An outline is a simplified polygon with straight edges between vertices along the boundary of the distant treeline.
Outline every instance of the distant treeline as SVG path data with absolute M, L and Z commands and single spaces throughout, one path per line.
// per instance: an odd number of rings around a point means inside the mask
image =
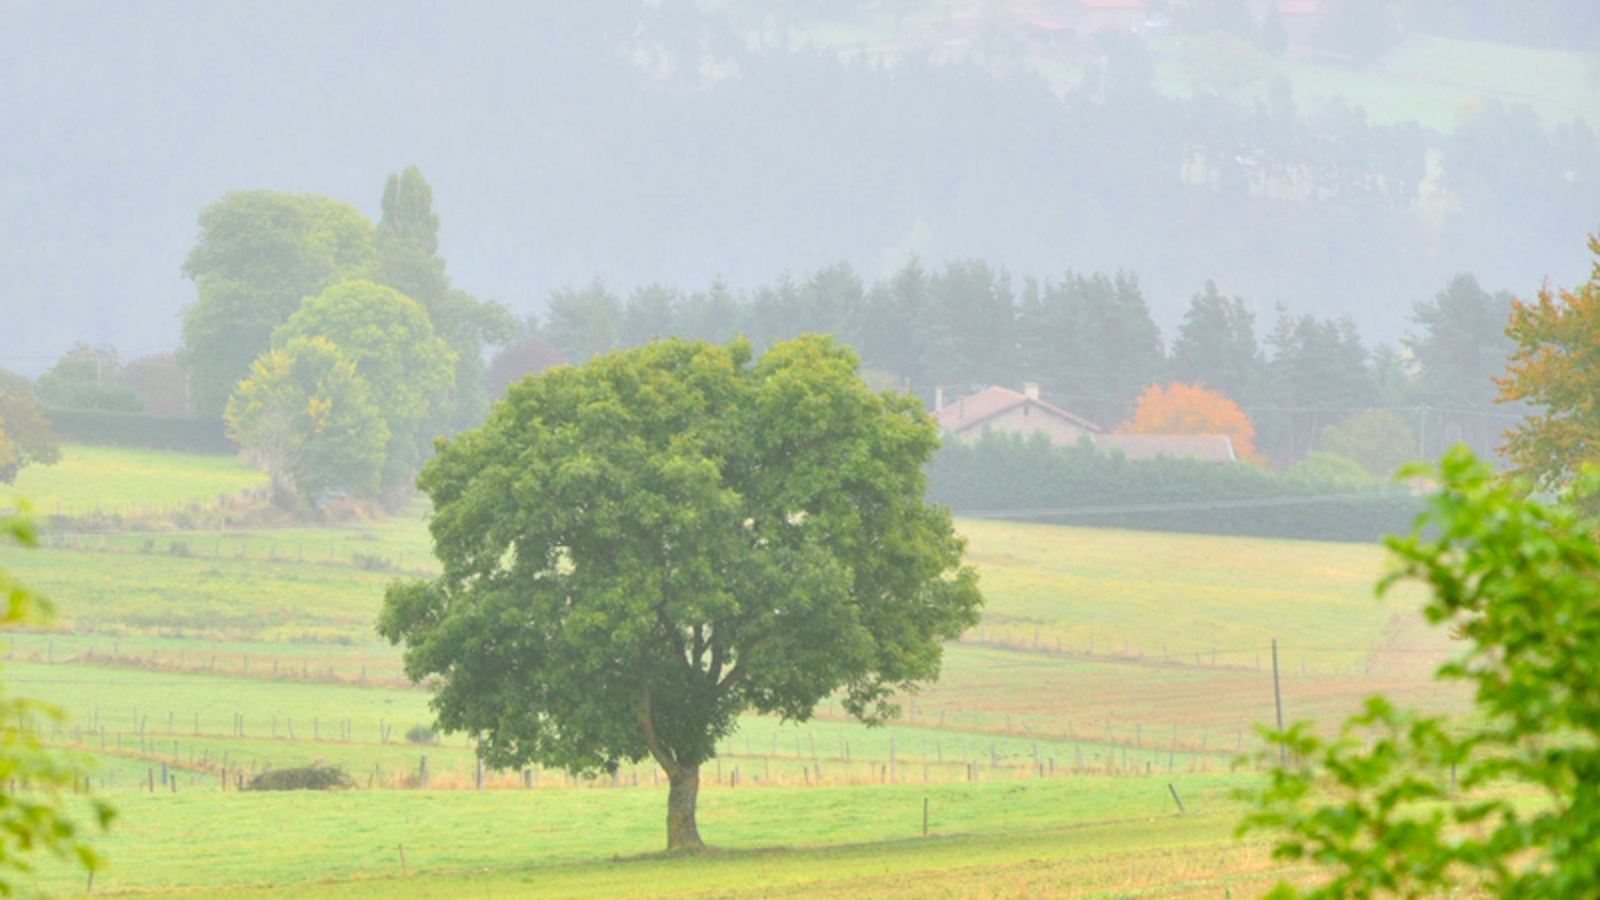
M 629 288 L 651 280 L 703 285 L 716 270 L 741 286 L 842 258 L 875 273 L 884 260 L 982 257 L 1021 273 L 1137 267 L 1153 297 L 1173 297 L 1216 277 L 1228 292 L 1325 314 L 1358 313 L 1367 333 L 1393 333 L 1401 307 L 1468 266 L 1491 287 L 1575 279 L 1583 256 L 1569 238 L 1593 229 L 1600 204 L 1600 143 L 1589 123 L 1546 123 L 1527 108 L 1464 96 L 1452 131 L 1376 123 L 1363 109 L 1296 96 L 1287 81 L 1237 91 L 1197 84 L 1191 97 L 1163 95 L 1148 44 L 1114 35 L 1092 49 L 1082 81 L 1064 93 L 1015 65 L 1002 77 L 975 61 L 941 64 L 909 55 L 890 64 L 853 63 L 782 40 L 756 41 L 725 4 L 659 3 L 487 4 L 475 15 L 404 1 L 390 5 L 382 41 L 373 42 L 371 15 L 356 6 L 326 9 L 311 28 L 295 7 L 231 10 L 198 21 L 182 2 L 96 9 L 97 28 L 84 30 L 76 7 L 39 3 L 20 13 L 15 28 L 47 45 L 77 48 L 70 65 L 43 60 L 5 96 L 17 118 L 63 139 L 14 148 L 10 206 L 30 211 L 6 232 L 12 249 L 0 307 L 49 307 L 8 322 L 9 354 L 67 344 L 88 320 L 106 323 L 131 347 L 170 342 L 171 272 L 194 235 L 193 212 L 246 172 L 279 173 L 277 187 L 311 183 L 352 198 L 398 159 L 422 159 L 448 192 L 455 277 L 479 296 L 526 303 L 597 273 Z M 1483 3 L 1423 3 L 1449 34 L 1581 37 L 1593 16 L 1590 2 Z M 803 25 L 817 17 L 810 4 L 749 4 L 753 17 Z M 83 99 L 135 69 L 138 85 L 98 108 Z M 244 97 L 249 121 L 213 115 L 219 100 Z M 165 34 L 164 53 L 151 58 L 129 34 Z M 168 297 L 166 309 L 114 300 Z M 399 65 L 427 46 L 429 67 Z M 1004 60 L 1004 47 L 983 47 L 986 60 Z
M 1328 426 L 1369 408 L 1397 409 L 1414 436 L 1418 457 L 1463 439 L 1487 451 L 1518 411 L 1496 405 L 1493 377 L 1503 373 L 1510 345 L 1503 332 L 1512 297 L 1485 292 L 1470 275 L 1455 278 L 1434 296 L 1411 303 L 1410 329 L 1399 345 L 1365 343 L 1353 320 L 1320 318 L 1280 308 L 1270 330 L 1258 335 L 1257 317 L 1241 297 L 1225 297 L 1209 282 L 1195 295 L 1169 342 L 1153 320 L 1136 276 L 1074 273 L 1048 279 L 1014 278 L 1003 269 L 975 259 L 928 268 L 914 259 L 889 278 L 869 283 L 844 262 L 736 294 L 720 281 L 694 293 L 655 283 L 621 297 L 601 283 L 555 293 L 543 320 L 526 323 L 528 337 L 508 350 L 507 357 L 556 358 L 530 349 L 548 344 L 574 363 L 615 347 L 641 344 L 656 336 L 679 335 L 721 341 L 742 332 L 758 344 L 809 331 L 832 333 L 857 348 L 880 387 L 909 388 L 931 402 L 941 386 L 948 400 L 991 384 L 1040 383 L 1044 398 L 1110 429 L 1125 419 L 1141 389 L 1165 381 L 1202 382 L 1236 400 L 1254 420 L 1260 448 L 1284 465 L 1305 455 Z

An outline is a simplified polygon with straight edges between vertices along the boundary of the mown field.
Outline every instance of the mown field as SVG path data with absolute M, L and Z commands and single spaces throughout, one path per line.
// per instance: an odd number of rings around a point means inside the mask
M 1247 90 L 1265 96 L 1274 77 L 1286 77 L 1299 107 L 1310 110 L 1334 101 L 1365 110 L 1370 120 L 1384 125 L 1412 121 L 1447 134 L 1455 130 L 1474 106 L 1487 101 L 1528 105 L 1549 126 L 1581 118 L 1592 124 L 1600 121 L 1600 81 L 1594 61 L 1582 53 L 1415 34 L 1371 65 L 1357 66 L 1326 58 L 1260 56 L 1260 82 Z M 791 13 L 783 23 L 770 19 L 771 26 L 785 28 L 792 41 L 852 55 L 864 48 L 894 56 L 904 48 L 926 46 L 929 34 L 939 34 L 938 48 L 950 33 L 949 18 L 971 8 L 971 4 L 951 1 L 925 4 L 923 9 L 890 11 L 838 21 L 839 16 L 811 16 Z M 1188 96 L 1199 90 L 1186 59 L 1190 36 L 1150 34 L 1157 88 L 1175 96 Z M 1012 51 L 1024 53 L 1028 64 L 1062 90 L 1079 85 L 1090 67 L 1061 59 L 1046 51 L 1017 43 Z M 703 7 L 741 7 L 742 0 L 702 0 Z M 768 33 L 766 41 L 780 40 L 778 33 Z
M 14 506 L 17 497 L 27 498 L 38 514 L 75 516 L 169 509 L 196 503 L 212 503 L 219 497 L 266 485 L 265 475 L 232 457 L 187 454 L 153 450 L 66 445 L 59 462 L 50 466 L 29 466 L 20 473 L 14 485 L 0 485 L 0 509 Z
M 585 780 L 536 769 L 478 775 L 471 743 L 459 734 L 414 744 L 406 732 L 430 721 L 427 693 L 404 680 L 397 653 L 372 631 L 386 583 L 432 570 L 422 505 L 380 522 L 337 527 L 51 535 L 42 549 L 0 548 L 0 565 L 51 597 L 60 616 L 52 627 L 11 634 L 4 674 L 10 690 L 59 704 L 68 719 L 42 728 L 48 740 L 90 755 L 100 765 L 94 782 L 124 813 L 104 845 L 114 867 L 97 877 L 93 892 L 180 889 L 195 897 L 696 896 L 787 897 L 1227 896 L 1271 878 L 1263 847 L 1230 838 L 1240 808 L 1230 793 L 1257 777 L 1230 764 L 1257 747 L 1252 725 L 1272 718 L 1271 641 L 1277 640 L 1287 715 L 1331 719 L 1376 689 L 1434 707 L 1460 703 L 1422 678 L 1450 643 L 1411 624 L 1414 593 L 1376 601 L 1371 589 L 1385 562 L 1378 547 L 1105 531 L 983 521 L 960 522 L 989 602 L 981 625 L 947 649 L 945 672 L 888 728 L 864 729 L 827 704 L 806 724 L 748 716 L 703 771 L 702 830 L 722 851 L 694 861 L 649 857 L 661 844 L 665 787 L 648 764 Z M 103 460 L 60 487 L 60 498 L 131 496 L 156 509 L 192 462 L 197 476 L 248 486 L 253 473 L 225 460 L 163 456 L 155 477 L 144 454 L 97 450 L 74 458 Z M 261 770 L 316 763 L 342 766 L 362 789 L 345 793 L 283 796 L 231 790 Z M 40 884 L 56 894 L 81 888 L 79 876 L 52 869 Z M 929 837 L 921 837 L 923 799 L 929 803 Z M 1179 815 L 1171 789 L 1189 806 Z

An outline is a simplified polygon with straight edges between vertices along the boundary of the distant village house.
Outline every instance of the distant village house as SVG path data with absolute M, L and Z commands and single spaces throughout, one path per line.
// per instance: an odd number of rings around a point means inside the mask
M 995 385 L 947 403 L 942 388 L 936 393 L 934 417 L 948 438 L 965 442 L 975 441 L 988 432 L 1028 436 L 1043 432 L 1055 446 L 1074 446 L 1086 436 L 1100 449 L 1122 454 L 1131 460 L 1148 460 L 1163 456 L 1217 462 L 1231 462 L 1237 459 L 1231 440 L 1227 435 L 1155 435 L 1107 433 L 1104 428 L 1061 407 L 1041 399 L 1038 384 L 1028 382 L 1021 393 Z

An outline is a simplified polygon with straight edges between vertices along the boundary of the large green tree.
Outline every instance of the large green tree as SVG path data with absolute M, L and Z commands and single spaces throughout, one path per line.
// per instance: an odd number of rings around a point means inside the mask
M 322 196 L 259 190 L 232 192 L 201 210 L 199 239 L 184 264 L 183 273 L 196 282 L 198 299 L 183 310 L 181 362 L 190 373 L 192 402 L 198 415 L 220 415 L 235 384 L 247 374 L 252 361 L 269 347 L 273 330 L 297 310 L 303 300 L 346 278 L 369 277 L 376 262 L 373 225 L 360 211 L 345 203 Z
M 283 348 L 297 338 L 326 338 L 350 361 L 369 387 L 371 398 L 389 431 L 381 483 L 386 487 L 405 484 L 427 452 L 429 442 L 439 431 L 429 427 L 446 401 L 453 380 L 455 358 L 450 348 L 435 332 L 425 309 L 417 302 L 388 287 L 365 281 L 346 281 L 310 298 L 272 334 L 273 346 Z
M 487 404 L 485 380 L 487 350 L 510 343 L 515 331 L 515 319 L 500 303 L 479 300 L 467 292 L 453 288 L 438 250 L 439 217 L 433 210 L 432 189 L 415 165 L 400 172 L 391 174 L 385 183 L 381 203 L 382 215 L 376 230 L 377 271 L 375 279 L 424 305 L 435 329 L 456 354 L 454 382 L 448 401 L 437 413 L 441 429 L 454 431 L 481 423 Z
M 390 431 L 370 398 L 369 388 L 352 363 L 325 337 L 296 337 L 256 359 L 248 378 L 240 382 L 228 404 L 225 416 L 230 437 L 268 471 L 276 500 L 294 499 L 316 505 L 325 495 L 345 491 L 371 495 L 378 491 Z
M 942 644 L 975 623 L 981 598 L 947 511 L 924 504 L 925 465 L 938 444 L 936 428 L 914 397 L 872 393 L 857 375 L 857 356 L 828 338 L 814 335 L 777 343 L 753 363 L 750 343 L 741 339 L 724 346 L 673 339 L 601 356 L 580 367 L 560 367 L 514 385 L 484 426 L 446 441 L 418 480 L 433 502 L 432 536 L 444 571 L 438 579 L 397 584 L 388 593 L 378 631 L 405 648 L 405 669 L 413 680 L 438 679 L 434 704 L 441 728 L 474 734 L 486 764 L 505 768 L 535 761 L 576 771 L 614 771 L 624 762 L 653 758 L 669 777 L 667 844 L 673 850 L 701 847 L 695 815 L 700 769 L 746 709 L 805 721 L 819 702 L 838 690 L 845 710 L 870 723 L 895 715 L 894 697 L 937 675 Z

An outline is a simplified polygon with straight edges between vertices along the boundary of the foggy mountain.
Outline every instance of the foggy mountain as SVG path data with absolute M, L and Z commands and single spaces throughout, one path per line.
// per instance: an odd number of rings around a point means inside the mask
M 1488 288 L 1530 292 L 1544 277 L 1570 284 L 1586 274 L 1584 235 L 1600 220 L 1600 146 L 1589 124 L 1554 124 L 1488 98 L 1451 134 L 1409 125 L 1376 125 L 1354 107 L 1303 104 L 1280 88 L 1234 102 L 1201 92 L 1185 100 L 1156 91 L 1149 53 L 1135 40 L 1112 36 L 1098 44 L 1080 87 L 1062 94 L 1027 69 L 993 64 L 1008 45 L 996 40 L 984 59 L 932 64 L 907 51 L 891 66 L 812 49 L 763 47 L 749 37 L 752 17 L 616 1 L 573 3 L 17 3 L 0 3 L 0 111 L 8 138 L 0 148 L 1 366 L 36 373 L 75 341 L 114 341 L 128 358 L 178 345 L 178 312 L 195 294 L 179 272 L 201 207 L 233 189 L 267 188 L 328 194 L 375 216 L 385 175 L 415 162 L 433 183 L 451 277 L 458 286 L 524 313 L 540 310 L 551 290 L 599 277 L 620 290 L 656 280 L 699 289 L 719 274 L 737 289 L 844 260 L 876 279 L 916 254 L 929 261 L 978 257 L 1020 276 L 1055 277 L 1067 270 L 1136 271 L 1163 327 L 1209 277 L 1256 308 L 1350 316 L 1378 338 L 1398 334 L 1412 302 L 1432 296 L 1457 271 L 1473 271 Z M 1583 4 L 1553 4 L 1583 33 Z M 771 5 L 772 23 L 793 13 L 787 3 Z

